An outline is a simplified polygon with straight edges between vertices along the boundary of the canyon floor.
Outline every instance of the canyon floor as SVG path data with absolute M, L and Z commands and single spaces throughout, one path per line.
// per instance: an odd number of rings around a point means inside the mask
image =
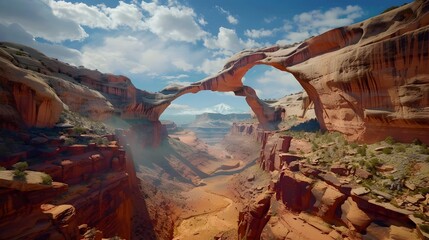
M 234 179 L 234 174 L 238 174 L 248 167 L 254 165 L 254 161 L 258 156 L 256 151 L 246 157 L 239 156 L 232 154 L 225 149 L 226 142 L 208 145 L 201 141 L 192 131 L 183 131 L 169 136 L 177 139 L 186 144 L 206 152 L 217 160 L 199 164 L 199 169 L 204 172 L 207 173 L 208 177 L 201 179 L 199 186 L 190 189 L 181 193 L 181 195 L 184 199 L 184 203 L 175 228 L 174 235 L 174 239 L 213 239 L 214 237 L 224 235 L 224 237 L 229 236 L 232 240 L 237 238 L 238 217 L 239 209 L 242 208 L 242 203 L 236 198 L 230 185 Z M 229 136 L 229 144 L 232 144 L 233 138 Z

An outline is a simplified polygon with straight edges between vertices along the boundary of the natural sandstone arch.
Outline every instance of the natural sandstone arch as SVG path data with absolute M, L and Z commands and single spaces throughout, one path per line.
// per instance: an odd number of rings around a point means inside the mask
M 322 128 L 342 132 L 351 140 L 374 142 L 391 136 L 401 141 L 412 141 L 415 137 L 429 144 L 429 70 L 428 66 L 429 62 L 429 1 L 416 1 L 360 23 L 345 27 L 334 29 L 323 34 L 309 39 L 294 47 L 286 47 L 276 46 L 260 49 L 243 51 L 233 56 L 219 73 L 187 86 L 170 86 L 157 93 L 143 92 L 138 98 L 138 103 L 130 105 L 124 112 L 124 117 L 140 117 L 155 121 L 174 99 L 186 93 L 196 93 L 202 90 L 221 91 L 233 91 L 236 95 L 244 96 L 260 122 L 264 127 L 269 127 L 271 121 L 275 120 L 275 110 L 257 98 L 253 89 L 242 84 L 241 79 L 250 68 L 257 64 L 265 64 L 293 74 L 315 104 L 315 112 Z M 383 26 L 383 31 L 379 31 L 379 26 Z

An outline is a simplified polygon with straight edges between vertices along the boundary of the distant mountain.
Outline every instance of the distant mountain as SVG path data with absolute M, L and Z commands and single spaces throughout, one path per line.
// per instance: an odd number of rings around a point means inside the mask
M 214 108 L 212 109 L 214 113 L 218 113 L 228 115 L 226 114 L 230 114 L 230 113 L 233 108 L 230 106 L 224 103 L 219 103 L 221 104 L 218 104 L 212 107 Z
M 203 113 L 205 114 L 196 115 L 195 120 L 191 123 L 184 126 L 183 127 L 190 129 L 195 132 L 198 138 L 202 140 L 208 144 L 213 144 L 220 143 L 224 137 L 229 131 L 233 123 L 236 122 L 250 119 L 252 118 L 251 114 L 247 113 L 233 113 L 229 114 L 213 113 Z
M 233 122 L 241 121 L 245 120 L 250 119 L 252 118 L 251 114 L 247 113 L 233 113 L 229 114 L 213 113 L 203 113 L 205 114 L 196 115 L 195 120 L 191 123 L 188 126 L 192 128 L 229 128 L 231 127 Z

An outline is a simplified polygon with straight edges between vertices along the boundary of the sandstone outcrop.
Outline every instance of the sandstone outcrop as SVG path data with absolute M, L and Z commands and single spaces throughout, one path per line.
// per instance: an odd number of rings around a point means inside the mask
M 267 215 L 268 209 L 269 211 L 271 198 L 272 193 L 268 192 L 265 192 L 258 197 L 253 203 L 240 212 L 239 216 L 238 231 L 238 239 L 249 239 L 247 240 L 259 239 L 259 238 L 264 227 L 269 220 L 270 216 L 271 215 Z
M 119 236 L 126 239 L 131 238 L 133 208 L 131 186 L 132 181 L 127 173 L 129 169 L 125 152 L 117 143 L 112 135 L 105 135 L 106 139 L 113 140 L 107 145 L 99 145 L 95 144 L 66 146 L 59 144 L 55 139 L 39 137 L 32 138 L 28 143 L 34 145 L 41 144 L 45 147 L 56 146 L 56 150 L 47 157 L 40 155 L 45 161 L 33 162 L 26 172 L 25 180 L 20 181 L 13 178 L 13 170 L 0 170 L 0 210 L 0 239 L 82 239 L 78 229 L 78 225 L 85 224 L 100 230 L 101 236 Z M 49 174 L 55 182 L 51 185 L 43 184 L 43 177 L 45 173 Z M 28 148 L 30 152 L 28 156 L 33 154 L 34 148 Z M 132 177 L 136 177 L 133 169 Z M 4 166 L 10 168 L 10 164 Z M 27 221 L 27 217 L 32 219 Z
M 1 123 L 2 127 L 12 126 L 17 129 L 21 123 L 28 126 L 45 127 L 53 126 L 57 121 L 63 109 L 63 105 L 60 99 L 50 87 L 39 77 L 30 72 L 24 71 L 15 66 L 4 58 L 0 58 L 0 80 L 2 101 L 1 102 L 1 109 L 6 111 L 1 111 Z M 10 55 L 2 49 L 0 49 L 3 55 Z
M 279 204 L 285 209 L 282 214 L 291 214 L 304 213 L 310 217 L 301 218 L 310 225 L 327 234 L 333 232 L 334 236 L 340 226 L 345 227 L 351 231 L 347 233 L 342 232 L 342 237 L 349 237 L 359 239 L 364 235 L 368 237 L 384 234 L 393 238 L 397 236 L 415 238 L 417 229 L 416 225 L 410 218 L 413 212 L 395 207 L 390 202 L 380 202 L 368 196 L 369 189 L 361 187 L 368 194 L 360 196 L 356 195 L 354 190 L 360 188 L 345 180 L 350 177 L 350 170 L 345 166 L 338 164 L 323 168 L 306 160 L 302 160 L 288 151 L 303 149 L 303 153 L 309 151 L 302 140 L 298 141 L 280 133 L 271 132 L 263 139 L 261 153 L 258 163 L 262 169 L 271 173 L 272 180 L 267 188 L 275 193 L 270 205 L 270 210 L 266 212 L 265 218 L 270 219 L 274 217 L 277 220 L 268 222 L 263 231 L 264 236 L 268 238 L 285 234 L 293 234 L 293 230 L 285 230 L 274 233 L 276 229 L 287 229 L 287 225 L 282 225 L 287 217 L 279 214 Z M 246 235 L 242 230 L 253 226 L 258 229 L 264 218 L 252 219 L 246 222 L 244 216 L 251 211 L 246 209 L 240 212 L 240 224 L 239 234 Z M 231 130 L 231 134 L 246 135 L 247 124 L 235 124 Z M 393 197 L 374 189 L 373 193 L 390 201 Z M 371 174 L 362 169 L 360 173 L 353 172 L 361 178 L 370 178 Z M 258 135 L 247 135 L 256 141 Z M 271 212 L 275 212 L 276 216 L 271 216 Z M 421 195 L 419 199 L 425 199 Z M 256 238 L 252 235 L 252 239 Z
M 120 115 L 125 107 L 136 102 L 137 95 L 141 96 L 143 91 L 136 89 L 129 79 L 123 76 L 118 76 L 110 74 L 103 74 L 96 70 L 91 70 L 80 67 L 75 67 L 48 57 L 34 49 L 18 44 L 4 42 L 0 44 L 0 93 L 1 99 L 0 106 L 2 110 L 0 116 L 2 128 L 18 128 L 23 126 L 51 127 L 57 122 L 64 108 L 96 120 L 103 120 L 110 117 L 114 114 Z

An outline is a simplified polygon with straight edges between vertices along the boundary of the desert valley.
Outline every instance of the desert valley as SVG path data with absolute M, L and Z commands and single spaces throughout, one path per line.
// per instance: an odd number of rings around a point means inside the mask
M 366 20 L 331 29 L 292 44 L 276 44 L 235 52 L 222 63 L 222 68 L 198 81 L 183 84 L 173 83 L 156 92 L 138 88 L 130 78 L 74 65 L 50 56 L 32 46 L 10 41 L 0 41 L 0 239 L 172 239 L 176 240 L 279 239 L 329 240 L 382 239 L 408 240 L 429 238 L 429 0 L 417 0 L 410 3 L 394 7 Z M 251 112 L 199 112 L 191 122 L 179 123 L 170 117 L 164 120 L 169 108 L 185 109 L 174 102 L 191 94 L 197 96 L 206 91 L 218 93 L 217 99 L 226 98 L 225 92 L 244 100 Z M 278 98 L 262 99 L 259 90 L 248 85 L 248 72 L 261 65 L 276 71 L 290 73 L 303 89 Z

